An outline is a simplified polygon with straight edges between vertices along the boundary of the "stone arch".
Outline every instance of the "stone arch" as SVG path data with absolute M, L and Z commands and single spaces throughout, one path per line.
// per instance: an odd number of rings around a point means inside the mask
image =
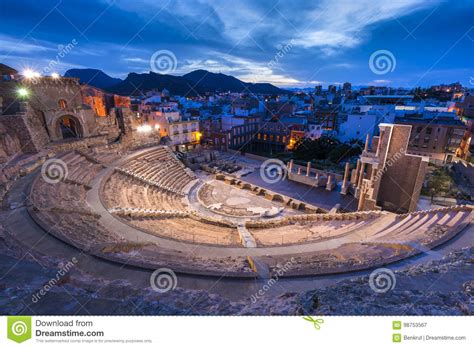
M 84 136 L 84 128 L 79 119 L 75 116 L 68 114 L 60 116 L 56 119 L 55 124 L 55 129 L 58 139 L 62 139 L 81 138 Z

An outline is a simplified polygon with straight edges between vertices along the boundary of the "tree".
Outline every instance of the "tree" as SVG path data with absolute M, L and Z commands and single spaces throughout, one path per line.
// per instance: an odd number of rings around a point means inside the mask
M 323 160 L 327 159 L 328 155 L 333 149 L 341 144 L 340 141 L 332 137 L 327 136 L 323 136 L 317 139 L 313 140 L 306 138 L 299 141 L 295 144 L 295 149 L 293 153 L 295 159 L 307 161 L 316 160 Z

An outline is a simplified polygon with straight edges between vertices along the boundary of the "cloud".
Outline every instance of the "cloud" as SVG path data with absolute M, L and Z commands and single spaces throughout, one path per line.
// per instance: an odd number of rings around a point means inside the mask
M 0 25 L 0 58 L 14 65 L 20 55 L 26 60 L 47 60 L 56 54 L 57 46 L 76 38 L 80 43 L 74 51 L 64 59 L 64 64 L 88 66 L 123 75 L 131 71 L 149 71 L 149 58 L 157 50 L 164 49 L 172 51 L 178 59 L 177 75 L 197 68 L 230 74 L 249 81 L 266 81 L 281 85 L 302 84 L 324 81 L 370 81 L 373 77 L 367 66 L 368 57 L 375 49 L 391 49 L 397 57 L 397 71 L 389 77 L 394 81 L 400 81 L 402 72 L 406 76 L 430 67 L 465 29 L 466 25 L 472 26 L 472 5 L 467 2 L 445 3 L 438 1 L 402 0 L 329 0 L 311 1 L 237 0 L 233 2 L 226 0 L 116 0 L 83 0 L 79 2 L 62 2 L 48 16 L 48 11 L 57 5 L 57 0 L 25 0 L 21 2 L 7 2 L 2 8 L 2 21 Z M 467 43 L 461 42 L 452 52 L 459 67 L 471 67 L 468 56 L 458 53 L 467 51 Z M 279 51 L 279 46 L 292 42 L 291 49 L 273 65 L 268 64 Z M 416 29 L 416 43 L 405 40 L 406 29 Z M 433 13 L 426 22 L 422 20 L 438 5 L 443 7 Z M 456 15 L 457 25 L 445 24 Z M 442 27 L 444 36 L 435 35 Z
M 34 42 L 28 42 L 29 40 L 24 39 L 20 41 L 12 37 L 2 35 L 0 38 L 0 52 L 6 54 L 12 53 L 13 54 L 17 54 L 21 53 L 26 54 L 36 54 L 42 52 L 57 50 L 57 48 L 54 44 L 45 42 L 41 42 L 37 40 Z

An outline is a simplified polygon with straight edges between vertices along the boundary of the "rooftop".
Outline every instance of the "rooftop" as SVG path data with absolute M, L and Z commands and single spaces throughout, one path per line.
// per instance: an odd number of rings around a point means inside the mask
M 464 128 L 464 124 L 461 120 L 452 118 L 440 117 L 425 118 L 417 117 L 396 117 L 395 119 L 395 123 L 399 123 L 422 124 L 446 125 L 460 126 Z

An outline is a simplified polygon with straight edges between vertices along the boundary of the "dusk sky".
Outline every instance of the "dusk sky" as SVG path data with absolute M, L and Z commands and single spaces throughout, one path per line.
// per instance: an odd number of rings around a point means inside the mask
M 152 53 L 161 50 L 171 51 L 177 59 L 176 69 L 171 74 L 180 75 L 196 69 L 203 69 L 232 75 L 249 82 L 270 82 L 280 86 L 293 87 L 334 84 L 349 81 L 356 85 L 374 84 L 407 87 L 460 81 L 464 85 L 474 87 L 474 1 L 420 1 L 416 0 L 362 1 L 294 1 L 218 0 L 214 1 L 90 0 L 72 1 L 21 0 L 17 1 L 0 1 L 0 61 L 19 70 L 29 67 L 42 71 L 46 65 L 61 73 L 71 68 L 97 68 L 115 77 L 125 78 L 128 72 L 149 72 Z M 393 71 L 378 76 L 369 67 L 369 57 L 377 50 L 388 50 L 395 59 Z M 64 47 L 70 47 L 69 52 L 64 55 Z

